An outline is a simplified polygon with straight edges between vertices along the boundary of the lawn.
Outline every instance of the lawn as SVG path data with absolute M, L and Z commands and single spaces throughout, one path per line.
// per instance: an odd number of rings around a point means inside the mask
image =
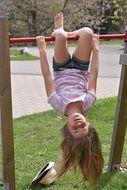
M 23 117 L 14 120 L 14 131 L 15 153 L 16 181 L 16 190 L 41 190 L 45 188 L 40 185 L 34 187 L 30 187 L 31 181 L 42 167 L 49 161 L 57 161 L 59 156 L 59 149 L 60 135 L 59 128 L 63 125 L 65 121 L 65 117 L 61 117 L 61 115 L 51 110 L 46 112 L 41 113 Z M 82 178 L 80 172 L 74 173 L 73 171 L 69 171 L 66 175 L 62 177 L 52 185 L 44 189 L 49 190 L 127 190 L 127 173 L 122 173 L 110 174 L 106 172 L 104 173 L 100 182 L 96 188 L 92 188 L 88 183 L 82 184 Z M 115 97 L 97 101 L 94 107 L 86 116 L 96 128 L 100 136 L 103 148 L 103 152 L 105 160 L 105 165 L 107 165 L 109 156 L 109 152 L 113 126 L 115 110 L 116 103 L 116 99 Z M 127 164 L 127 140 L 124 148 L 122 162 L 125 167 Z
M 101 40 L 101 44 L 110 45 L 117 45 L 118 44 L 123 45 L 124 44 L 124 40 L 116 39 L 114 40 Z
M 103 45 L 123 45 L 124 44 L 124 40 L 116 39 L 114 40 L 100 40 L 100 44 Z M 70 45 L 75 47 L 77 43 L 77 41 L 70 41 L 68 42 Z M 52 44 L 49 46 L 51 47 L 54 45 Z
M 10 48 L 10 56 L 11 60 L 23 61 L 24 59 L 24 61 L 27 60 L 38 60 L 39 58 L 39 57 L 31 55 L 32 54 L 26 53 L 22 53 L 23 48 L 21 46 L 20 50 L 19 48 L 12 48 L 14 47 Z M 123 40 L 101 40 L 100 43 L 102 45 L 111 45 L 122 44 L 120 45 L 124 44 Z M 48 44 L 47 42 L 47 47 L 49 48 L 53 48 L 54 46 L 54 42 L 49 42 Z M 68 46 L 74 46 L 74 48 L 77 44 L 77 40 L 76 43 L 74 40 L 74 42 L 72 41 L 67 42 L 71 45 Z
M 27 52 L 25 53 L 23 53 L 23 48 L 19 49 L 15 48 L 10 48 L 10 59 L 16 61 L 14 60 L 20 61 L 24 61 L 29 60 L 27 61 L 32 60 L 38 60 L 39 58 L 40 57 L 34 56 L 32 55 Z

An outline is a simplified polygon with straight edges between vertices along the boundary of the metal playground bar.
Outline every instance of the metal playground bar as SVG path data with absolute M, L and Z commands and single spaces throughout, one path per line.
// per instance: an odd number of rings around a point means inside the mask
M 104 40 L 108 40 L 115 39 L 113 40 L 118 39 L 127 39 L 127 34 L 105 34 L 107 35 L 103 34 L 105 35 L 99 35 L 99 38 Z M 23 43 L 36 42 L 36 37 L 31 37 L 27 38 L 10 38 L 10 43 Z M 67 39 L 69 41 L 74 41 L 79 39 L 79 36 L 68 36 Z M 45 37 L 45 40 L 46 42 L 55 41 L 55 38 L 50 36 L 49 37 Z

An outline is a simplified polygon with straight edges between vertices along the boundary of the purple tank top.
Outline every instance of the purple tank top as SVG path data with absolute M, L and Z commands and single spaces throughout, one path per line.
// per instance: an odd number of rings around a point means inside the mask
M 65 113 L 65 110 L 69 103 L 79 101 L 81 101 L 83 112 L 86 112 L 94 103 L 96 99 L 96 95 L 91 92 L 87 90 L 88 86 L 89 73 L 86 71 L 75 69 L 66 69 L 62 71 L 56 71 L 54 72 L 54 76 L 55 92 L 48 97 L 48 103 L 52 106 L 54 110 L 58 111 L 63 114 Z

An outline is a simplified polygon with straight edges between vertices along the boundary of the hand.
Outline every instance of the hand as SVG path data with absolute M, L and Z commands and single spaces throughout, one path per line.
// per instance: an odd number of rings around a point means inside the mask
M 36 38 L 37 46 L 39 49 L 40 50 L 45 50 L 46 48 L 46 44 L 44 36 L 37 36 Z
M 92 47 L 93 45 L 93 50 L 99 50 L 99 35 L 95 34 L 93 34 L 93 40 Z

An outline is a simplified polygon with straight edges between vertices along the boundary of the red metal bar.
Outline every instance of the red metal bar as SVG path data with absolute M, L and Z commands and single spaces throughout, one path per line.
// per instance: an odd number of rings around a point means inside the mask
M 117 39 L 127 39 L 127 34 L 109 34 L 105 35 L 99 35 L 99 38 L 102 39 L 106 40 Z M 32 42 L 36 42 L 36 37 L 31 37 L 29 38 L 10 38 L 10 43 L 19 43 Z M 78 40 L 79 38 L 79 36 L 68 36 L 67 40 L 69 41 L 73 40 L 72 41 Z M 49 37 L 45 37 L 46 42 L 55 41 L 55 38 L 50 36 Z

